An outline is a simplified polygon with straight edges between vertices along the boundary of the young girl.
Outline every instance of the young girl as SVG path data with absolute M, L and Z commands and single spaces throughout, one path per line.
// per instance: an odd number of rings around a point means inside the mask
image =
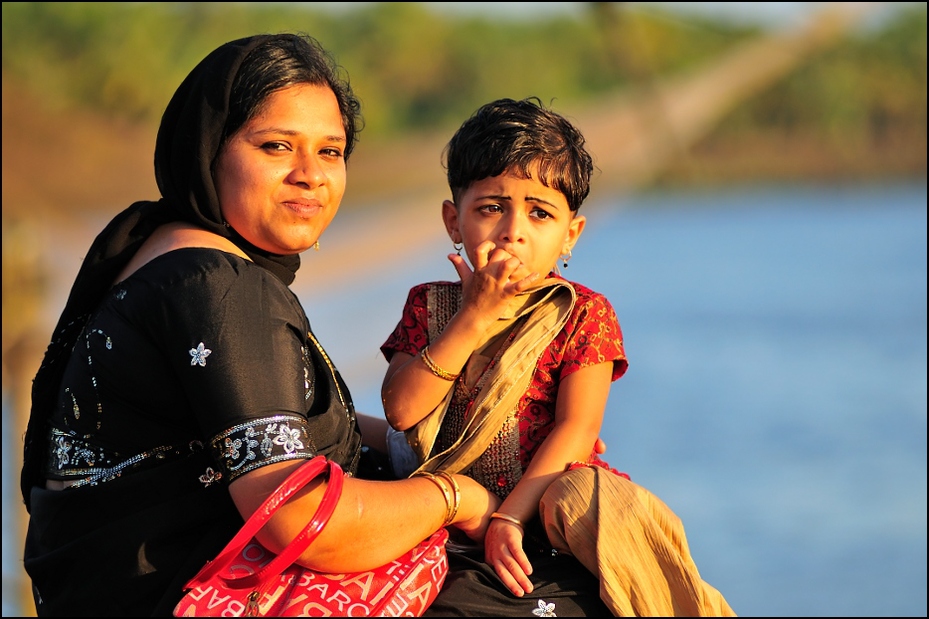
M 411 289 L 398 326 L 381 348 L 389 363 L 381 391 L 387 420 L 395 430 L 403 431 L 418 460 L 416 474 L 431 477 L 433 472 L 465 473 L 504 499 L 485 532 L 484 557 L 506 587 L 517 597 L 532 591 L 532 566 L 524 546 L 547 542 L 554 551 L 573 555 L 601 580 L 601 597 L 614 615 L 733 614 L 720 594 L 700 580 L 678 520 L 658 499 L 612 469 L 590 450 L 599 435 L 610 387 L 627 369 L 620 326 L 611 304 L 603 295 L 559 276 L 558 261 L 566 266 L 587 222 L 577 211 L 587 196 L 593 165 L 579 130 L 534 98 L 518 101 L 503 99 L 484 105 L 458 129 L 446 148 L 446 167 L 452 198 L 442 203 L 443 222 L 458 252 L 448 255 L 461 281 L 420 284 Z

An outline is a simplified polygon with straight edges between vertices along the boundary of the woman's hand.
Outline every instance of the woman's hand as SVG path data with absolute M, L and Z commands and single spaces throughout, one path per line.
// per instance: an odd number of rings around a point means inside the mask
M 470 478 L 460 474 L 455 474 L 454 477 L 458 484 L 462 494 L 458 514 L 452 525 L 467 535 L 469 539 L 479 544 L 483 543 L 491 520 L 490 516 L 500 505 L 501 499 Z

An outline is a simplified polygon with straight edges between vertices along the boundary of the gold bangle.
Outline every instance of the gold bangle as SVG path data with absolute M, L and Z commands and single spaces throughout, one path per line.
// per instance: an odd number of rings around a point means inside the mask
M 524 530 L 524 525 L 520 520 L 515 517 L 503 513 L 497 512 L 493 512 L 490 517 L 492 519 L 496 519 L 503 520 L 512 524 L 514 524 Z
M 443 526 L 448 525 L 454 518 L 453 508 L 457 513 L 457 506 L 455 503 L 452 492 L 448 488 L 438 477 L 427 471 L 417 471 L 412 474 L 412 477 L 424 477 L 428 479 L 438 486 L 442 493 L 446 503 L 446 517 Z
M 453 490 L 454 501 L 448 520 L 445 524 L 450 524 L 454 519 L 460 507 L 461 495 L 460 488 L 457 482 L 452 475 L 444 471 L 438 471 L 437 476 L 441 477 L 449 482 Z
M 443 369 L 435 363 L 428 351 L 428 345 L 421 350 L 420 356 L 426 365 L 434 375 L 445 380 L 450 381 L 456 380 L 459 375 L 451 373 Z

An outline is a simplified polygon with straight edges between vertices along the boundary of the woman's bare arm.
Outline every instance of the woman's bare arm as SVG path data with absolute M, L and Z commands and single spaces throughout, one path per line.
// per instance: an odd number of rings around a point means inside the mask
M 345 477 L 342 495 L 329 522 L 320 535 L 298 561 L 309 568 L 330 572 L 360 571 L 382 565 L 402 554 L 443 526 L 447 511 L 445 498 L 436 485 L 428 479 L 420 477 L 396 481 L 371 481 Z M 259 540 L 272 551 L 279 552 L 306 527 L 321 501 L 327 481 L 321 477 L 312 481 L 281 508 L 258 534 Z M 244 519 L 251 515 L 289 474 L 302 464 L 302 460 L 271 464 L 245 474 L 230 484 L 229 491 Z M 499 499 L 472 480 L 461 475 L 454 475 L 461 490 L 460 508 L 452 524 L 464 531 L 472 539 L 482 539 L 491 513 L 496 509 Z

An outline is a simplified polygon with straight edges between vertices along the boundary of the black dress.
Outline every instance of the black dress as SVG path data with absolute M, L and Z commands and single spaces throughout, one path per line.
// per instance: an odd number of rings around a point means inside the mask
M 240 257 L 214 249 L 190 248 L 175 250 L 154 259 L 111 290 L 88 320 L 66 364 L 56 407 L 48 425 L 46 477 L 75 484 L 59 492 L 33 486 L 24 565 L 33 582 L 38 614 L 97 615 L 169 615 L 181 596 L 183 584 L 225 545 L 242 523 L 225 486 L 237 476 L 273 462 L 324 455 L 355 474 L 361 453 L 360 436 L 349 391 L 312 333 L 305 312 L 293 292 L 270 272 Z

